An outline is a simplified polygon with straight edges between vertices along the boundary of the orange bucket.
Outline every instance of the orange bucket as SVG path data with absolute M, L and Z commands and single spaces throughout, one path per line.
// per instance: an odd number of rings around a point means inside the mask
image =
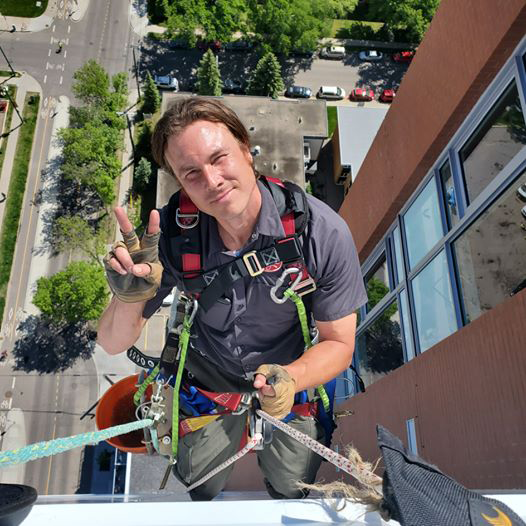
M 136 409 L 133 398 L 137 390 L 137 386 L 139 375 L 135 374 L 127 377 L 113 384 L 104 394 L 97 405 L 96 414 L 96 425 L 99 430 L 136 421 L 135 413 Z M 139 454 L 146 454 L 147 450 L 144 444 L 144 431 L 141 429 L 126 434 L 107 439 L 108 443 L 121 451 Z M 145 398 L 149 400 L 152 393 L 152 387 L 151 385 L 146 389 Z

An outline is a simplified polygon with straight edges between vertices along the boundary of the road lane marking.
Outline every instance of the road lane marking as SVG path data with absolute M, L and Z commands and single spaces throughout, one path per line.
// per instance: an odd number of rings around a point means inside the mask
M 51 49 L 49 49 L 48 52 L 48 57 L 50 57 L 51 53 Z
M 65 44 L 68 45 L 69 43 L 69 38 L 66 38 L 65 40 Z
M 44 78 L 43 83 L 44 81 L 44 85 L 47 81 L 47 75 L 45 75 Z
M 50 66 L 49 62 L 47 62 L 46 65 L 46 70 L 48 70 Z
M 36 195 L 36 191 L 39 180 L 39 176 L 44 146 L 45 140 L 44 140 L 49 120 L 49 114 L 48 112 L 44 124 L 44 131 L 42 137 L 43 138 L 40 151 L 35 180 L 35 184 L 31 198 L 33 202 Z M 24 246 L 23 257 L 22 264 L 20 268 L 23 269 L 25 264 L 32 220 L 33 212 L 36 208 L 31 205 L 26 240 Z M 24 272 L 21 272 L 18 284 L 18 288 L 15 303 L 15 310 L 18 309 L 19 300 L 21 289 L 21 283 L 24 276 Z M 14 326 L 10 332 L 10 340 L 13 341 Z M 31 174 L 32 155 L 28 169 L 28 174 Z M 37 131 L 35 128 L 35 135 L 33 139 L 34 141 L 37 135 Z
M 16 381 L 16 377 L 13 377 L 13 379 L 11 389 L 13 390 L 15 386 Z
M 67 50 L 65 50 L 64 53 L 64 58 L 66 58 L 67 54 Z
M 45 495 L 48 495 L 49 489 L 49 485 L 51 477 L 51 470 L 53 458 L 55 456 L 51 455 L 49 458 L 48 478 L 46 484 Z M 52 436 L 51 440 L 54 440 L 56 436 L 57 414 L 55 411 L 54 422 L 54 424 Z M 60 376 L 57 376 L 57 388 L 56 386 L 57 399 L 58 401 L 58 392 L 60 380 Z M 56 404 L 55 410 L 57 410 L 57 406 Z
M 61 76 L 59 82 L 60 85 L 62 85 L 63 81 L 63 76 Z
M 69 24 L 68 26 L 67 33 L 69 34 L 71 30 L 71 26 Z
M 55 39 L 51 36 L 50 40 L 50 44 L 53 44 L 54 40 Z
M 53 34 L 55 31 L 56 27 L 57 26 L 53 25 L 52 30 Z

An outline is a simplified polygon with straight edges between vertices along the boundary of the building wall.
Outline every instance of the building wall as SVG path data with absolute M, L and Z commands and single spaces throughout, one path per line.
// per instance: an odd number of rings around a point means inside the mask
M 337 442 L 341 451 L 346 444 L 353 443 L 367 460 L 376 460 L 380 455 L 376 444 L 375 425 L 380 424 L 397 434 L 407 446 L 406 419 L 415 418 L 418 454 L 466 486 L 475 489 L 509 489 L 526 487 L 526 402 L 525 392 L 526 372 L 524 321 L 526 317 L 526 291 L 522 291 L 400 368 L 368 387 L 365 393 L 355 396 L 344 403 L 339 409 L 350 410 L 354 414 L 340 419 L 333 446 Z M 339 477 L 331 465 L 324 463 L 317 477 L 329 480 Z
M 524 35 L 526 26 L 526 5 L 524 0 L 508 0 L 503 3 L 496 3 L 492 0 L 443 0 L 414 59 L 403 80 L 398 93 L 360 169 L 360 174 L 343 203 L 340 212 L 351 228 L 362 263 L 394 220 L 398 212 L 413 192 L 466 116 Z

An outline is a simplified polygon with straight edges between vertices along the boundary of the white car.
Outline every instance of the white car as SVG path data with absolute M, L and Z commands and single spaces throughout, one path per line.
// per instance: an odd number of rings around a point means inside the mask
M 337 86 L 321 86 L 317 92 L 316 97 L 320 99 L 335 100 L 341 100 L 345 98 L 346 94 L 345 90 Z
M 521 184 L 517 190 L 517 195 L 521 200 L 526 201 L 526 183 L 522 184 L 522 186 Z
M 345 47 L 341 46 L 327 46 L 321 50 L 320 55 L 321 58 L 330 59 L 343 59 L 345 56 Z
M 377 61 L 382 60 L 383 56 L 382 52 L 374 50 L 370 50 L 366 51 L 361 51 L 359 54 L 359 59 L 363 61 Z
M 154 77 L 154 81 L 157 87 L 160 88 L 167 89 L 175 91 L 179 91 L 179 85 L 178 80 L 174 77 L 170 75 L 161 76 L 156 74 Z
M 522 206 L 521 212 L 522 216 L 526 219 L 526 206 L 524 206 L 523 208 Z

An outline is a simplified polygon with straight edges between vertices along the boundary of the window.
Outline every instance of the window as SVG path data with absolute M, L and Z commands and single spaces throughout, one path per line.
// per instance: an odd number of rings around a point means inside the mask
M 460 151 L 460 155 L 469 203 L 473 201 L 508 163 L 523 147 L 526 143 L 526 127 L 521 108 L 519 94 L 514 80 L 508 87 Z
M 389 305 L 377 319 L 357 337 L 356 353 L 359 372 L 366 386 L 371 384 L 388 373 L 402 365 L 404 361 L 401 336 L 400 321 L 397 302 L 395 301 Z
M 431 179 L 404 215 L 404 223 L 407 242 L 407 246 L 410 268 L 413 268 L 443 236 L 443 230 L 436 187 L 435 180 Z
M 397 225 L 393 232 L 394 257 L 395 261 L 396 269 L 396 279 L 397 283 L 403 282 L 404 276 L 404 265 L 402 249 L 400 230 Z
M 410 418 L 412 419 L 406 420 L 406 427 L 408 442 L 408 451 L 414 455 L 418 455 L 417 441 L 416 437 L 416 433 L 415 418 Z
M 400 293 L 400 305 L 402 320 L 404 336 L 404 340 L 406 353 L 406 361 L 412 360 L 415 356 L 411 331 L 411 320 L 410 318 L 408 301 L 406 289 L 402 289 Z
M 412 279 L 418 340 L 421 353 L 455 331 L 457 326 L 448 268 L 445 251 L 443 250 L 433 259 Z
M 518 179 L 514 181 L 501 197 L 474 222 L 453 244 L 457 265 L 463 308 L 464 321 L 468 323 L 494 307 L 508 297 L 526 286 L 526 171 Z
M 444 204 L 447 216 L 449 230 L 459 222 L 457 197 L 456 196 L 449 160 L 439 169 L 441 183 L 443 188 Z
M 381 299 L 389 293 L 390 288 L 388 268 L 385 253 L 371 270 L 367 274 L 365 278 L 365 284 L 369 300 L 367 304 L 367 312 L 373 309 L 375 305 L 379 303 Z

